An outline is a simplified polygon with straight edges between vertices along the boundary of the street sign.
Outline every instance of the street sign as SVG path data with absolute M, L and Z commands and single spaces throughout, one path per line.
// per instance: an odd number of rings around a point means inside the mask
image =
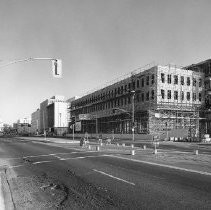
M 79 121 L 80 122 L 76 122 L 75 125 L 75 131 L 81 131 L 81 122 Z
M 79 114 L 79 120 L 92 120 L 93 118 L 93 116 L 89 114 Z

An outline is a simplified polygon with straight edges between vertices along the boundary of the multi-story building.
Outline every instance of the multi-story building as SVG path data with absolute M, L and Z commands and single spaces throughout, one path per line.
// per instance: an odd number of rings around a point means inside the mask
M 71 105 L 71 115 L 76 117 L 76 121 L 80 120 L 82 126 L 81 133 L 113 133 L 126 134 L 130 133 L 134 130 L 135 134 L 145 134 L 173 136 L 199 136 L 199 120 L 200 122 L 199 110 L 204 106 L 204 73 L 181 69 L 175 66 L 161 66 L 157 65 L 148 69 L 141 69 L 132 73 L 125 78 L 115 83 L 93 92 L 73 101 Z
M 68 105 L 66 101 L 64 100 L 64 96 L 54 96 L 44 101 L 40 104 L 40 129 L 42 133 L 44 130 L 48 132 L 52 132 L 60 135 L 67 132 L 68 125 L 67 118 L 67 111 Z
M 38 108 L 36 111 L 31 114 L 31 130 L 32 134 L 36 134 L 40 133 L 40 111 Z
M 201 115 L 204 119 L 205 117 L 204 126 L 201 127 L 204 128 L 205 128 L 205 132 L 211 134 L 211 59 L 210 59 L 203 61 L 196 64 L 193 64 L 185 67 L 185 69 L 187 69 L 191 70 L 195 72 L 200 72 L 204 73 L 205 78 L 204 81 L 204 86 L 205 104 L 205 109 L 201 111 Z

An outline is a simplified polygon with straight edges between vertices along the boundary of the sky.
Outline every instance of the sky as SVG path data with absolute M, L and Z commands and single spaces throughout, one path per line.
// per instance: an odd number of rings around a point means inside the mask
M 152 62 L 164 64 L 175 64 L 179 66 L 183 66 L 209 59 L 211 51 L 211 29 L 210 25 L 211 17 L 211 0 L 206 0 L 98 0 L 0 0 L 0 66 L 11 61 L 33 57 L 49 57 L 62 59 L 63 65 L 63 76 L 60 80 L 52 77 L 51 61 L 44 61 L 22 62 L 0 68 L 0 118 L 7 123 L 14 123 L 20 118 L 28 117 L 37 109 L 42 101 L 55 95 L 64 95 L 66 99 L 81 95 L 114 79 Z

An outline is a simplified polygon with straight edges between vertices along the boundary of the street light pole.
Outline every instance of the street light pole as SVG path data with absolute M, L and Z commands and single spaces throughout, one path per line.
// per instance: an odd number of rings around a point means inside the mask
M 135 90 L 133 90 L 132 92 L 131 90 L 132 96 L 132 141 L 134 141 L 135 137 L 134 139 L 135 135 L 134 137 L 135 132 L 134 134 L 135 130 L 135 102 L 134 104 L 135 100 Z
M 96 137 L 97 139 L 98 131 L 98 122 L 97 115 L 95 116 L 96 124 Z

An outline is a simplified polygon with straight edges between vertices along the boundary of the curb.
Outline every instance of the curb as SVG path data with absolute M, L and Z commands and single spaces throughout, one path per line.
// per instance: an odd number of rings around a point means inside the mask
M 5 172 L 0 172 L 0 179 L 2 187 L 2 192 L 3 196 L 4 206 L 6 210 L 15 210 L 15 207 L 12 197 L 9 184 L 7 179 L 6 176 Z

